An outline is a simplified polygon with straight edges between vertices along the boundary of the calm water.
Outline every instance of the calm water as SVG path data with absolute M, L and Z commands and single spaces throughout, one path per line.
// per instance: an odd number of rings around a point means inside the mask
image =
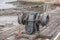
M 17 1 L 15 0 L 0 0 L 0 3 L 4 2 L 8 2 Z
M 0 0 L 0 9 L 7 9 L 11 8 L 15 8 L 17 7 L 11 4 L 4 4 L 7 2 L 17 1 L 15 0 Z

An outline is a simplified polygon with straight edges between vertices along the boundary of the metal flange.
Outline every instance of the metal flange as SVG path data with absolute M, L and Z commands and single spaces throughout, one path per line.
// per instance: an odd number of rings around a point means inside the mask
M 24 13 L 25 14 L 18 14 L 18 23 L 21 24 L 22 22 L 23 26 L 25 24 L 27 24 L 28 14 Z
M 41 20 L 41 25 L 43 26 L 47 24 L 49 21 L 49 15 L 45 14 L 43 14 L 42 16 L 41 14 L 41 18 L 40 22 Z
M 22 22 L 23 26 L 25 24 L 27 24 L 28 16 L 27 12 L 26 14 L 25 12 L 22 17 Z

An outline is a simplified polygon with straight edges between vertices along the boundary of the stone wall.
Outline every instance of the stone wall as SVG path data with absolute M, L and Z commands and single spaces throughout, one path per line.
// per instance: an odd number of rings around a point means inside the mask
M 19 1 L 23 1 L 34 2 L 39 2 L 41 1 L 46 2 L 44 1 L 50 2 L 55 0 L 17 0 Z
M 38 2 L 43 1 L 45 0 L 19 0 L 17 1 L 22 1 L 33 2 Z

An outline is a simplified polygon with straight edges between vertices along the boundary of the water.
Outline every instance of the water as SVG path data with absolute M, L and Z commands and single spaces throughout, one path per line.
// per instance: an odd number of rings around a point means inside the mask
M 17 16 L 0 16 L 0 20 L 1 18 L 0 23 L 1 24 L 10 23 L 14 23 L 16 26 L 17 22 Z M 16 8 L 16 6 L 11 4 L 6 4 L 6 2 L 10 2 L 15 1 L 17 0 L 0 0 L 0 9 L 7 9 L 12 8 Z
M 6 4 L 6 2 L 10 2 L 15 1 L 17 0 L 0 0 L 0 9 L 7 9 L 11 8 L 15 8 L 17 7 L 11 4 Z
M 0 4 L 0 9 L 7 9 L 11 8 L 15 8 L 17 7 L 11 4 Z
M 15 0 L 0 0 L 0 3 L 4 2 L 8 2 L 17 1 Z

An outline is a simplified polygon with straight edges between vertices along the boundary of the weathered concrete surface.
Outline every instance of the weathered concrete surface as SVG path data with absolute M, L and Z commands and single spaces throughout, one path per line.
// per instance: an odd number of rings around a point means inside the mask
M 40 30 L 40 34 L 43 35 L 51 37 L 50 40 L 53 40 L 54 40 L 54 39 L 56 36 L 60 31 L 60 10 L 59 12 L 60 9 L 53 11 L 50 15 L 49 13 L 50 17 L 50 21 L 49 22 L 46 26 L 42 27 L 44 26 L 39 26 L 41 27 Z M 21 32 L 25 32 L 25 30 L 23 26 L 19 27 L 21 28 Z M 50 39 L 41 39 L 42 40 L 48 40 Z M 24 40 L 24 38 L 22 39 Z M 57 13 L 57 11 L 58 11 L 58 12 Z M 20 39 L 19 38 L 19 40 L 20 40 Z M 38 40 L 38 39 L 37 38 L 37 40 Z M 39 39 L 39 40 L 40 40 L 40 39 Z
M 18 21 L 18 16 L 0 16 L 0 39 L 4 39 L 8 37 L 10 36 L 8 35 L 11 35 L 16 32 L 13 31 L 16 31 L 18 28 L 18 24 L 17 19 Z
M 40 26 L 41 27 L 40 30 L 40 34 L 46 36 L 50 37 L 50 40 L 54 40 L 55 36 L 60 32 L 59 28 L 60 30 L 60 11 L 57 10 L 60 10 L 60 9 L 58 9 L 56 10 L 50 14 L 51 16 L 50 15 L 50 20 L 48 24 L 47 25 L 43 27 L 42 25 L 42 27 Z M 58 12 L 57 13 L 57 11 L 58 11 Z M 43 39 L 42 38 L 42 40 L 43 40 Z M 45 39 L 44 38 L 44 40 L 45 40 Z
M 2 17 L 0 17 L 2 19 L 0 20 L 1 23 L 0 24 L 3 24 L 4 25 L 4 28 L 1 27 L 1 35 L 0 38 L 5 39 L 5 38 L 8 38 L 6 40 L 14 40 L 15 36 L 13 36 L 14 35 L 14 33 L 17 33 L 18 25 L 17 25 L 18 23 L 17 23 L 17 17 L 13 16 L 12 17 L 9 17 L 9 16 L 2 16 Z M 58 30 L 60 27 L 57 27 L 57 26 L 60 22 L 59 20 L 60 20 L 60 10 L 54 11 L 53 13 L 50 14 L 50 22 L 46 26 L 43 27 L 43 26 L 40 26 L 41 28 L 40 28 L 40 31 L 41 33 L 39 33 L 47 36 L 52 36 L 53 35 L 52 39 L 54 39 L 54 37 L 57 35 L 58 32 L 60 31 Z M 21 29 L 20 30 L 21 30 L 21 32 L 25 32 L 25 29 L 24 26 L 22 26 L 22 25 L 20 26 Z M 22 11 L 25 11 L 25 10 L 23 10 L 24 8 L 23 7 L 20 9 L 18 8 L 18 9 L 13 9 L 13 13 L 17 10 L 19 9 L 19 13 L 22 8 Z M 39 8 L 35 9 L 35 7 L 33 7 L 28 10 L 32 10 L 32 8 L 33 8 L 33 10 L 37 10 L 38 9 L 38 10 L 41 10 Z M 5 11 L 7 15 L 9 13 L 9 11 L 7 10 Z M 15 24 L 15 25 L 12 25 L 12 22 L 13 22 L 13 24 Z M 10 10 L 10 13 L 12 10 Z M 45 40 L 45 39 L 42 39 L 42 40 Z M 25 39 L 23 38 L 23 40 Z M 18 13 L 16 12 L 16 13 Z M 10 21 L 10 20 L 12 20 Z M 53 24 L 55 24 L 53 25 Z M 2 35 L 4 35 L 2 36 Z M 24 6 L 25 7 L 25 6 Z M 27 8 L 27 7 L 26 7 Z M 55 13 L 56 12 L 56 13 Z M 12 14 L 12 13 L 11 14 Z M 2 22 L 1 21 L 2 21 Z M 57 23 L 56 22 L 57 22 Z M 6 23 L 7 23 L 7 24 Z M 6 25 L 5 24 L 6 24 Z M 7 25 L 7 26 L 6 26 Z M 16 25 L 17 25 L 17 26 Z M 12 35 L 13 34 L 13 35 Z M 19 39 L 20 40 L 20 39 Z M 40 39 L 39 39 L 40 40 Z

